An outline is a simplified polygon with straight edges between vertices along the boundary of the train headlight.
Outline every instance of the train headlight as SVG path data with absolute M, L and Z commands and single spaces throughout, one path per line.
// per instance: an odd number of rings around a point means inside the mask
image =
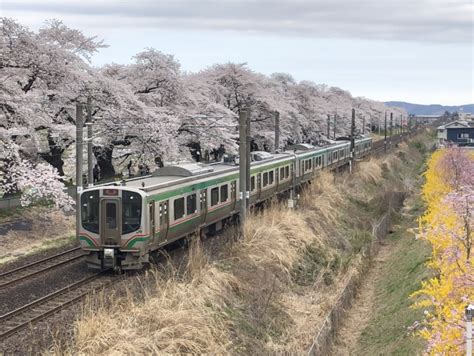
M 113 260 L 114 256 L 114 249 L 106 248 L 104 250 L 104 257 L 107 258 L 112 258 Z

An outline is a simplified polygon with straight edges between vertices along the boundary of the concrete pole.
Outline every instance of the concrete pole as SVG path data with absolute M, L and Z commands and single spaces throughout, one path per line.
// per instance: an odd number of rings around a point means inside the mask
M 386 154 L 387 150 L 387 112 L 385 112 L 385 116 L 384 131 L 384 151 Z
M 83 155 L 83 111 L 82 113 L 83 108 L 81 103 L 77 103 L 76 106 L 76 236 L 79 236 L 79 231 L 81 223 L 80 218 L 80 200 L 79 195 L 82 190 Z
M 333 126 L 334 141 L 336 138 L 336 126 L 337 118 L 337 114 L 338 113 L 334 114 L 334 128 Z
M 392 148 L 392 143 L 393 127 L 393 112 L 391 112 L 390 115 L 390 151 Z
M 247 156 L 246 154 L 247 150 L 246 145 L 247 127 L 247 113 L 245 109 L 242 109 L 239 114 L 239 175 L 240 197 L 240 204 L 239 208 L 240 214 L 240 224 L 242 228 L 244 227 L 246 218 L 246 193 L 247 189 L 246 184 L 246 168 L 247 164 L 246 160 Z
M 355 128 L 356 130 L 355 121 L 355 109 L 352 109 L 352 113 L 351 132 L 350 140 L 351 160 L 351 165 L 350 167 L 352 173 L 352 169 L 353 171 L 355 160 Z
M 250 195 L 251 169 L 250 171 L 251 165 L 251 120 L 250 122 L 251 115 L 250 108 L 247 108 L 246 127 L 246 208 L 249 209 L 250 205 Z
M 92 111 L 91 100 L 92 99 L 88 98 L 87 103 L 87 121 L 86 125 L 87 129 L 87 160 L 88 174 L 88 178 L 87 182 L 89 187 L 91 187 L 94 185 L 93 176 L 93 162 L 92 139 L 93 133 L 92 124 Z
M 381 125 L 380 118 L 379 116 L 377 121 L 378 123 L 378 134 L 380 137 L 381 131 Z
M 328 113 L 327 118 L 327 137 L 329 140 L 330 136 L 330 116 Z
M 280 145 L 279 141 L 280 137 L 280 123 L 279 112 L 277 111 L 275 111 L 274 116 L 274 126 L 275 134 L 274 153 L 276 153 L 279 149 L 279 145 Z
M 400 118 L 400 126 L 402 137 L 403 135 L 403 130 L 404 132 L 403 125 L 403 116 L 401 113 Z
M 366 123 L 366 119 L 364 115 L 363 118 L 363 123 L 362 134 L 365 135 Z
M 469 304 L 471 305 L 468 305 L 465 311 L 466 317 L 466 356 L 472 356 L 472 349 L 473 351 L 472 344 L 472 330 L 473 332 L 472 325 L 472 321 L 474 313 L 474 304 Z

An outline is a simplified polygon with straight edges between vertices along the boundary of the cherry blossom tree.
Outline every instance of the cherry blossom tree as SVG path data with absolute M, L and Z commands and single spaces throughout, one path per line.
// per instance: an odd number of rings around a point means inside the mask
M 65 211 L 69 211 L 73 209 L 74 205 L 73 199 L 65 192 L 63 183 L 56 169 L 47 163 L 35 163 L 21 158 L 16 148 L 10 146 L 6 148 L 8 153 L 7 158 L 6 176 L 1 187 L 6 193 L 21 191 L 21 202 L 22 206 L 28 206 L 35 203 L 48 203 L 52 204 L 58 209 Z
M 268 76 L 254 72 L 244 63 L 215 64 L 197 73 L 183 73 L 175 57 L 152 48 L 145 49 L 132 58 L 132 63 L 127 65 L 109 64 L 99 68 L 90 67 L 90 58 L 106 45 L 95 37 L 89 37 L 57 20 L 51 20 L 35 33 L 12 19 L 0 18 L 0 141 L 17 143 L 14 149 L 26 159 L 34 163 L 41 158 L 56 168 L 60 175 L 74 179 L 74 155 L 76 103 L 86 103 L 88 98 L 93 99 L 91 112 L 95 135 L 93 142 L 95 161 L 100 167 L 102 176 L 115 176 L 131 161 L 148 163 L 200 158 L 205 150 L 212 151 L 223 145 L 228 152 L 236 153 L 238 146 L 238 115 L 243 108 L 251 109 L 252 149 L 271 149 L 274 145 L 274 112 L 280 112 L 280 136 L 283 144 L 317 140 L 326 133 L 327 114 L 338 115 L 337 135 L 342 136 L 348 135 L 350 128 L 350 111 L 354 107 L 358 110 L 357 125 L 361 132 L 362 117 L 378 117 L 387 109 L 384 104 L 361 98 L 353 98 L 350 93 L 341 89 L 306 81 L 298 82 L 288 74 L 278 73 Z

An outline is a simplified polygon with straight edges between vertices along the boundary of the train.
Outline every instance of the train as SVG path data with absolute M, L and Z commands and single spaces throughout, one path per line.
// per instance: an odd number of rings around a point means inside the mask
M 82 249 L 86 255 L 87 266 L 92 269 L 101 269 L 132 270 L 141 269 L 150 262 L 150 257 L 160 249 L 168 244 L 196 233 L 205 233 L 218 231 L 230 220 L 238 217 L 241 199 L 239 193 L 239 167 L 235 161 L 226 156 L 221 162 L 208 163 L 192 162 L 165 166 L 148 175 L 110 184 L 90 187 L 80 193 L 78 240 Z M 349 164 L 351 157 L 349 140 L 337 141 L 322 147 L 305 144 L 291 145 L 281 152 L 273 153 L 257 151 L 251 153 L 249 198 L 250 206 L 258 205 L 278 195 L 287 194 L 295 187 L 299 187 L 311 181 L 323 169 L 334 170 Z M 354 154 L 356 159 L 361 159 L 371 154 L 372 139 L 367 137 L 359 137 L 354 140 Z

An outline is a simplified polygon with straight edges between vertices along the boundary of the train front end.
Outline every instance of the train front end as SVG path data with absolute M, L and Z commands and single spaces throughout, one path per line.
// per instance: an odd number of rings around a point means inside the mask
M 95 187 L 84 190 L 80 195 L 80 223 L 78 238 L 82 248 L 86 253 L 88 267 L 94 269 L 105 269 L 110 268 L 126 270 L 131 269 L 139 269 L 148 261 L 147 244 L 149 237 L 149 230 L 146 225 L 146 196 L 144 192 L 126 187 L 118 186 L 109 186 L 105 187 Z

